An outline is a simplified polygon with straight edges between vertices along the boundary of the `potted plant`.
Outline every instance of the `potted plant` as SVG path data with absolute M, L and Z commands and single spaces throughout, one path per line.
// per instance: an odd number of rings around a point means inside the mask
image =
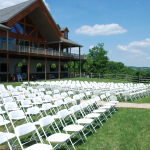
M 54 62 L 51 66 L 51 68 L 56 68 L 56 64 Z
M 18 68 L 21 68 L 23 66 L 22 62 L 18 62 L 17 65 Z
M 37 63 L 36 67 L 39 68 L 43 67 L 42 66 L 42 64 L 41 63 Z
M 68 68 L 68 65 L 66 64 L 65 63 L 63 67 L 65 68 Z

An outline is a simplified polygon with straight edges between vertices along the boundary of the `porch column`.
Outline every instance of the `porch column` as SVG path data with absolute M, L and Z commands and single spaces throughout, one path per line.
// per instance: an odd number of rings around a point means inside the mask
M 45 58 L 45 80 L 47 80 L 47 58 Z
M 74 62 L 74 78 L 75 76 L 75 60 Z
M 70 79 L 71 77 L 71 45 L 70 47 Z
M 81 58 L 80 53 L 81 55 L 80 46 L 79 49 L 79 78 L 81 78 Z
M 86 78 L 87 76 L 87 59 L 86 61 Z
M 28 56 L 28 83 L 30 80 L 30 56 Z
M 60 80 L 60 57 L 59 60 L 59 66 L 58 75 L 59 73 L 58 77 Z
M 9 81 L 9 71 L 8 73 L 9 67 L 8 69 L 9 65 L 8 67 L 9 59 L 9 54 L 7 52 L 7 84 Z
M 61 44 L 59 41 L 59 56 L 60 56 Z
M 7 30 L 6 43 L 6 47 L 8 52 L 9 50 L 8 41 L 9 35 L 9 31 Z

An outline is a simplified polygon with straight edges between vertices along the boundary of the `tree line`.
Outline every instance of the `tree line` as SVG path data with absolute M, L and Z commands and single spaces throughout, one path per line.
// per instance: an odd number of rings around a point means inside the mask
M 126 74 L 136 76 L 143 76 L 150 77 L 150 70 L 146 71 L 146 72 L 139 69 L 140 70 L 135 70 L 131 68 L 126 66 L 121 62 L 119 62 L 109 61 L 109 59 L 107 55 L 108 53 L 109 52 L 104 49 L 104 43 L 98 43 L 98 45 L 93 47 L 92 49 L 89 49 L 89 53 L 83 55 L 86 55 L 87 59 L 87 73 L 98 73 L 107 74 L 105 73 L 112 74 Z M 85 61 L 81 61 L 81 72 L 86 72 L 86 63 Z M 79 72 L 79 61 L 76 61 L 75 64 L 75 72 Z M 73 74 L 74 70 L 74 62 L 71 62 L 71 71 Z M 70 72 L 70 62 L 68 62 L 68 72 Z

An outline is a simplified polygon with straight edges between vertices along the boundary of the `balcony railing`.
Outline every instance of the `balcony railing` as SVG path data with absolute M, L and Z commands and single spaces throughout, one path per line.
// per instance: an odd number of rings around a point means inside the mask
M 41 48 L 37 48 L 28 46 L 14 45 L 9 44 L 8 47 L 8 51 L 15 51 L 21 53 L 28 53 L 39 54 L 48 55 L 62 57 L 66 57 L 70 58 L 70 57 L 72 58 L 79 59 L 79 54 L 70 53 L 72 54 L 65 52 L 60 52 L 58 51 L 45 49 Z M 6 43 L 0 43 L 0 50 L 2 50 L 6 51 L 7 49 Z M 86 56 L 84 55 L 80 55 L 81 59 L 86 59 Z

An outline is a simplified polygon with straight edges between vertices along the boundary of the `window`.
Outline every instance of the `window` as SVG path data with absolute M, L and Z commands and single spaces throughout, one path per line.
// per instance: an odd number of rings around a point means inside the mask
M 43 39 L 43 38 L 39 32 L 38 33 L 38 38 Z
M 64 68 L 64 65 L 61 65 L 61 71 L 68 71 L 68 68 Z
M 30 34 L 33 29 L 34 31 L 34 27 L 26 26 L 26 28 L 25 35 L 29 35 Z
M 26 23 L 32 25 L 33 25 L 33 24 L 29 17 L 27 15 L 26 18 Z
M 63 48 L 63 52 L 67 52 L 67 48 Z
M 65 32 L 65 38 L 68 38 L 68 32 Z
M 24 30 L 23 25 L 24 27 L 24 25 L 17 23 L 15 23 L 16 28 L 17 27 L 21 34 L 23 34 Z
M 45 49 L 45 44 L 41 43 L 39 44 L 39 48 L 41 48 Z
M 56 68 L 51 68 L 51 64 L 50 66 L 50 71 L 58 71 L 58 66 L 56 64 Z
M 18 33 L 14 27 L 13 25 L 11 28 L 11 32 L 16 33 Z
M 38 48 L 38 43 L 36 42 L 32 42 L 32 47 L 37 48 Z
M 36 37 L 36 31 L 34 31 L 31 35 L 32 37 Z
M 53 46 L 48 46 L 49 51 L 50 50 L 53 50 Z
M 45 70 L 45 65 L 41 65 L 43 66 L 40 68 L 38 66 L 37 71 L 38 72 L 44 72 Z
M 1 72 L 7 72 L 7 64 L 2 63 L 1 66 Z

